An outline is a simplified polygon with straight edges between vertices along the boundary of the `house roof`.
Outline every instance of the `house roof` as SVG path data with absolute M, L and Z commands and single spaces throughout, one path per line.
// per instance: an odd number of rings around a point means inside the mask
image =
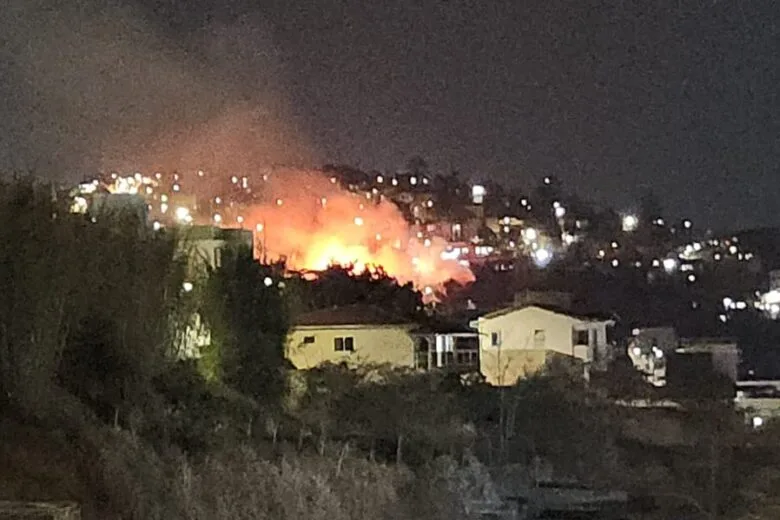
M 423 321 L 419 327 L 414 332 L 421 334 L 473 334 L 476 332 L 468 326 L 467 322 L 460 322 L 456 320 L 446 320 L 439 318 L 430 318 Z
M 510 313 L 528 308 L 539 308 L 554 313 L 585 321 L 613 321 L 612 317 L 596 313 L 588 313 L 572 312 L 562 308 L 549 305 L 535 304 L 525 304 L 521 305 L 511 306 L 499 309 L 481 316 L 480 318 L 489 319 L 499 317 Z
M 412 324 L 411 320 L 396 316 L 374 305 L 360 304 L 351 305 L 318 310 L 302 314 L 292 321 L 294 326 L 349 326 L 382 325 L 397 325 Z

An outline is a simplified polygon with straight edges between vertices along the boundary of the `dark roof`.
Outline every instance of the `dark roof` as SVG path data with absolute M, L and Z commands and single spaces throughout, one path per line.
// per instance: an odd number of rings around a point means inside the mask
M 570 317 L 587 321 L 604 321 L 613 320 L 614 318 L 603 314 L 593 313 L 573 312 L 563 308 L 550 305 L 538 304 L 524 304 L 521 305 L 506 307 L 483 315 L 482 317 L 488 318 L 497 317 L 514 311 L 521 310 L 526 308 L 535 307 L 555 313 L 570 316 Z
M 394 315 L 376 306 L 364 304 L 351 305 L 318 310 L 299 315 L 292 323 L 296 326 L 328 326 L 351 325 L 390 325 L 413 324 L 412 320 L 402 318 Z
M 475 331 L 468 326 L 468 322 L 463 322 L 452 319 L 445 319 L 438 317 L 430 317 L 423 321 L 419 328 L 415 329 L 415 332 L 421 334 L 454 334 L 475 333 Z
M 246 242 L 251 245 L 252 237 L 253 236 L 251 230 L 236 228 L 219 228 L 214 226 L 200 225 L 196 225 L 185 228 L 184 237 L 189 240 L 209 240 L 207 239 L 242 242 Z

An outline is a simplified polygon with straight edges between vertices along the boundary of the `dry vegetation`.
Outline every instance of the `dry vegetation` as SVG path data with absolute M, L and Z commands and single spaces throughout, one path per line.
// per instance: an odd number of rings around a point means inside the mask
M 0 186 L 0 265 L 0 292 L 0 404 L 3 414 L 0 431 L 0 500 L 78 500 L 87 519 L 304 519 L 425 518 L 450 517 L 458 501 L 440 488 L 429 494 L 426 480 L 401 466 L 369 462 L 366 455 L 329 441 L 327 450 L 294 450 L 282 435 L 268 436 L 266 430 L 252 426 L 282 416 L 275 385 L 251 385 L 224 361 L 220 376 L 235 382 L 250 396 L 237 393 L 219 379 L 208 381 L 196 367 L 182 365 L 176 358 L 177 328 L 194 308 L 180 290 L 186 266 L 177 258 L 176 236 L 144 232 L 133 219 L 105 218 L 95 223 L 68 214 L 52 200 L 50 188 L 19 180 Z M 241 334 L 225 332 L 224 346 L 233 356 L 244 355 Z M 231 294 L 240 305 L 242 294 Z M 304 431 L 296 425 L 286 431 Z M 269 308 L 279 302 L 263 301 Z

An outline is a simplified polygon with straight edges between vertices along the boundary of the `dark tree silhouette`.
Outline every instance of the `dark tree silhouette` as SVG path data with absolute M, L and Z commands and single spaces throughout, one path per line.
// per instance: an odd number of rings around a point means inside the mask
M 275 401 L 280 398 L 283 387 L 284 346 L 289 324 L 288 311 L 276 279 L 271 270 L 255 261 L 249 249 L 232 252 L 225 250 L 221 266 L 209 274 L 202 312 L 205 321 L 211 332 L 211 349 L 204 357 L 212 374 L 220 378 L 227 384 L 248 395 L 265 400 Z

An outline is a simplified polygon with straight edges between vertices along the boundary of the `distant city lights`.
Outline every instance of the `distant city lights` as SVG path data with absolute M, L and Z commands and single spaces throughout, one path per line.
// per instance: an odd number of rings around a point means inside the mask
M 622 221 L 622 228 L 624 232 L 632 232 L 636 230 L 639 224 L 639 219 L 634 215 L 629 214 L 623 216 Z
M 484 202 L 484 198 L 486 194 L 486 190 L 484 186 L 480 185 L 474 185 L 472 188 L 472 200 L 473 204 L 481 204 Z
M 537 248 L 533 253 L 533 259 L 536 265 L 540 267 L 545 267 L 549 264 L 552 259 L 552 253 L 548 249 L 544 248 Z

